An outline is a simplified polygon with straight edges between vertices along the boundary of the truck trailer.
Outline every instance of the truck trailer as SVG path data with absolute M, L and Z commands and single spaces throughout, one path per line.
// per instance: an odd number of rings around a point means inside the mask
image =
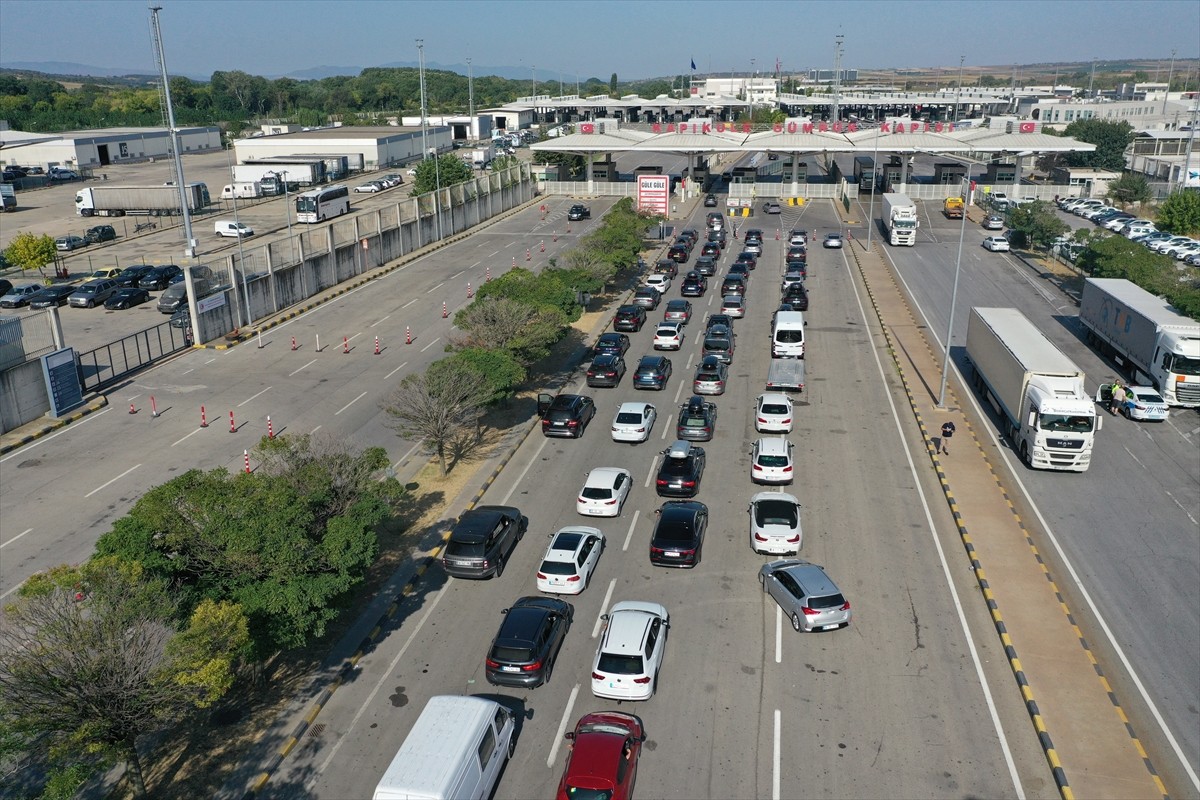
M 283 194 L 283 184 L 285 180 L 288 190 L 294 191 L 302 185 L 310 185 L 318 182 L 319 169 L 311 163 L 299 164 L 286 164 L 274 162 L 256 162 L 234 165 L 233 170 L 233 182 L 244 183 L 259 182 L 264 195 L 269 196 Z
M 906 195 L 898 193 L 884 193 L 883 198 L 883 221 L 889 235 L 889 243 L 893 246 L 914 246 L 916 242 L 916 231 L 919 225 L 916 206 Z
M 972 308 L 968 325 L 966 354 L 973 367 L 975 386 L 1003 417 L 1005 430 L 1024 462 L 1034 469 L 1085 472 L 1090 465 L 1095 433 L 1103 424 L 1086 389 L 1084 373 L 1016 308 Z
M 77 214 L 84 217 L 139 215 L 162 216 L 178 215 L 182 213 L 179 188 L 174 185 L 158 185 L 154 186 L 95 186 L 79 189 L 75 198 Z M 206 183 L 190 183 L 183 187 L 188 209 L 193 212 L 207 207 L 212 203 Z
M 1200 322 L 1177 313 L 1163 300 L 1128 280 L 1088 278 L 1084 283 L 1078 319 L 1085 329 L 1088 341 L 1102 354 L 1111 355 L 1118 366 L 1127 370 L 1134 384 L 1154 384 L 1169 405 L 1193 408 L 1200 407 Z
M 766 388 L 773 391 L 780 391 L 803 392 L 805 383 L 805 363 L 802 359 L 772 358 L 769 367 L 766 383 Z

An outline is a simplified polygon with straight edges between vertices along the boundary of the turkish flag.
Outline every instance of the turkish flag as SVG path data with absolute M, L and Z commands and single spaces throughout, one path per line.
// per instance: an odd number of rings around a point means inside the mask
M 1032 122 L 1021 122 L 1019 125 L 1019 133 L 1031 133 L 1035 132 L 1036 128 L 1036 124 Z
M 584 134 L 590 134 L 594 133 L 594 123 L 582 123 L 580 126 L 580 132 Z

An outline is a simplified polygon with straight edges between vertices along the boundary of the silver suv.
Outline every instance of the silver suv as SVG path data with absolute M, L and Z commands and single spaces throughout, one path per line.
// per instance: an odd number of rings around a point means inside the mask
M 97 305 L 102 305 L 118 288 L 117 282 L 113 279 L 97 279 L 83 284 L 73 293 L 68 298 L 68 302 L 71 307 L 91 308 Z

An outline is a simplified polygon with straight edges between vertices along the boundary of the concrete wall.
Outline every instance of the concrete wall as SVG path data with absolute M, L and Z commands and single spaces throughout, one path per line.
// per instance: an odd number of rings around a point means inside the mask
M 40 360 L 35 360 L 0 372 L 0 433 L 14 429 L 44 416 L 51 407 Z

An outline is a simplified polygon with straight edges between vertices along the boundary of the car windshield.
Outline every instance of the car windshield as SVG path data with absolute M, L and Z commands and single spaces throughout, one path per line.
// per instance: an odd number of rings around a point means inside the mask
M 575 565 L 571 562 L 546 560 L 542 562 L 538 572 L 548 575 L 557 575 L 570 576 L 576 574 Z
M 764 455 L 758 456 L 758 464 L 764 467 L 776 468 L 788 466 L 789 461 L 788 456 L 782 455 Z
M 1179 375 L 1192 376 L 1196 376 L 1200 375 L 1200 358 L 1193 358 L 1177 354 L 1171 357 L 1171 371 Z
M 842 607 L 846 602 L 844 598 L 839 592 L 834 594 L 820 597 L 811 597 L 807 599 L 808 607 L 815 609 L 822 610 Z
M 586 724 L 579 727 L 576 733 L 601 733 L 612 734 L 624 737 L 630 736 L 632 733 L 629 728 L 618 724 L 603 722 Z
M 597 667 L 600 672 L 612 674 L 635 675 L 643 673 L 643 658 L 639 655 L 625 655 L 609 653 L 601 653 Z
M 603 487 L 585 487 L 580 494 L 583 498 L 595 500 L 603 500 L 611 498 L 613 493 L 611 489 Z
M 757 503 L 755 509 L 755 520 L 757 525 L 785 525 L 791 527 L 796 527 L 798 517 L 797 508 L 794 504 L 782 501 L 769 500 Z
M 619 424 L 640 424 L 643 420 L 641 413 L 627 412 L 622 412 L 617 415 L 616 422 Z
M 1090 416 L 1047 414 L 1040 414 L 1039 419 L 1039 426 L 1042 430 L 1054 432 L 1068 432 L 1087 433 L 1093 431 L 1095 418 Z

